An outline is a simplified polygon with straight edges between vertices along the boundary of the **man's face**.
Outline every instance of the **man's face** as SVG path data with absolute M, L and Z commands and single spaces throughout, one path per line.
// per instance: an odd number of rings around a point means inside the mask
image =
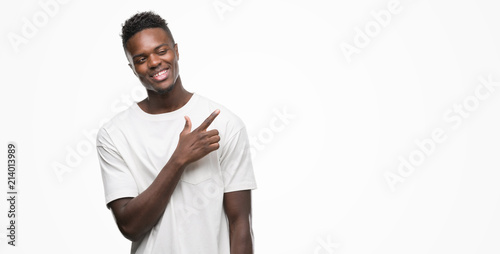
M 163 29 L 159 28 L 148 28 L 137 33 L 129 39 L 126 45 L 126 53 L 130 66 L 143 85 L 149 90 L 154 91 L 160 94 L 164 94 L 172 90 L 179 74 L 178 67 L 178 62 L 179 56 L 177 46 Z

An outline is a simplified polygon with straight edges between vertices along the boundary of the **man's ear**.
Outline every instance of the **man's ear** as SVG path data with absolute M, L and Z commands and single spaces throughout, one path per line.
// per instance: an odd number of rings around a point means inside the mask
M 178 46 L 176 42 L 174 46 L 175 53 L 177 57 L 177 60 L 179 60 L 179 57 Z
M 135 76 L 136 74 L 137 78 L 138 76 L 135 70 L 131 64 L 129 63 L 128 65 L 132 70 Z

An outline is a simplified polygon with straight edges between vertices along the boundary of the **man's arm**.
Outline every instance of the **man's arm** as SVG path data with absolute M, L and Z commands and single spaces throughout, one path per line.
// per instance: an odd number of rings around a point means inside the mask
M 150 186 L 143 192 L 134 198 L 124 198 L 115 200 L 109 203 L 109 204 L 121 233 L 128 239 L 132 241 L 137 241 L 155 225 L 163 213 L 178 182 L 185 166 L 171 158 L 164 167 Z
M 109 203 L 119 229 L 126 238 L 132 241 L 137 241 L 155 225 L 163 213 L 178 182 L 186 166 L 195 161 L 200 159 L 209 153 L 219 148 L 219 144 L 220 138 L 217 130 L 205 131 L 219 113 L 220 111 L 216 110 L 196 129 L 191 132 L 191 122 L 189 118 L 185 117 L 186 123 L 184 128 L 180 135 L 178 144 L 174 153 L 149 187 L 136 197 L 132 198 L 124 198 L 115 200 Z
M 230 254 L 253 254 L 253 235 L 251 223 L 251 190 L 244 190 L 242 191 L 229 192 L 224 194 L 224 208 L 229 221 L 230 237 Z

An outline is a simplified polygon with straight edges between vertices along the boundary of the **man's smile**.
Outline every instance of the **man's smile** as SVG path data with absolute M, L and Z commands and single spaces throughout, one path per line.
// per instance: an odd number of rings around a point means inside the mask
M 159 82 L 163 81 L 168 78 L 169 74 L 170 67 L 165 69 L 161 70 L 154 73 L 150 76 L 156 81 Z

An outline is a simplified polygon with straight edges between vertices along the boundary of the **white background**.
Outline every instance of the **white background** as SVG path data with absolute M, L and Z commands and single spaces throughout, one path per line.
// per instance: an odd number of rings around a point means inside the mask
M 203 95 L 228 107 L 245 121 L 255 149 L 254 165 L 259 188 L 253 192 L 253 219 L 256 253 L 342 253 L 347 254 L 500 253 L 500 162 L 500 85 L 500 19 L 498 2 L 491 0 L 400 0 L 398 9 L 384 25 L 377 23 L 373 13 L 384 13 L 391 0 L 310 1 L 219 0 L 183 1 L 66 1 L 47 11 L 39 1 L 4 1 L 0 4 L 1 44 L 1 164 L 6 165 L 7 143 L 14 140 L 18 147 L 18 222 L 16 247 L 7 246 L 7 199 L 0 201 L 0 253 L 129 253 L 130 244 L 118 231 L 110 211 L 106 209 L 93 135 L 102 123 L 135 101 L 141 100 L 145 92 L 127 65 L 119 36 L 122 22 L 138 11 L 154 10 L 166 19 L 179 46 L 181 75 L 186 89 Z M 354 45 L 368 25 L 372 36 L 347 59 L 340 45 Z M 425 154 L 414 141 L 430 140 L 437 129 L 445 139 L 427 146 L 429 153 Z M 498 85 L 486 97 L 476 98 L 477 88 L 484 95 L 488 92 L 479 79 Z M 400 159 L 417 161 L 413 170 L 400 171 Z M 389 171 L 401 177 L 392 190 L 385 177 Z M 3 165 L 0 187 L 5 191 L 7 184 L 7 167 Z M 22 35 L 27 22 L 38 24 L 35 31 Z M 461 115 L 452 111 L 465 103 L 466 112 Z M 25 39 L 20 45 L 10 41 L 16 35 Z M 222 12 L 214 7 L 218 4 L 230 8 Z M 285 120 L 277 116 L 288 114 Z

